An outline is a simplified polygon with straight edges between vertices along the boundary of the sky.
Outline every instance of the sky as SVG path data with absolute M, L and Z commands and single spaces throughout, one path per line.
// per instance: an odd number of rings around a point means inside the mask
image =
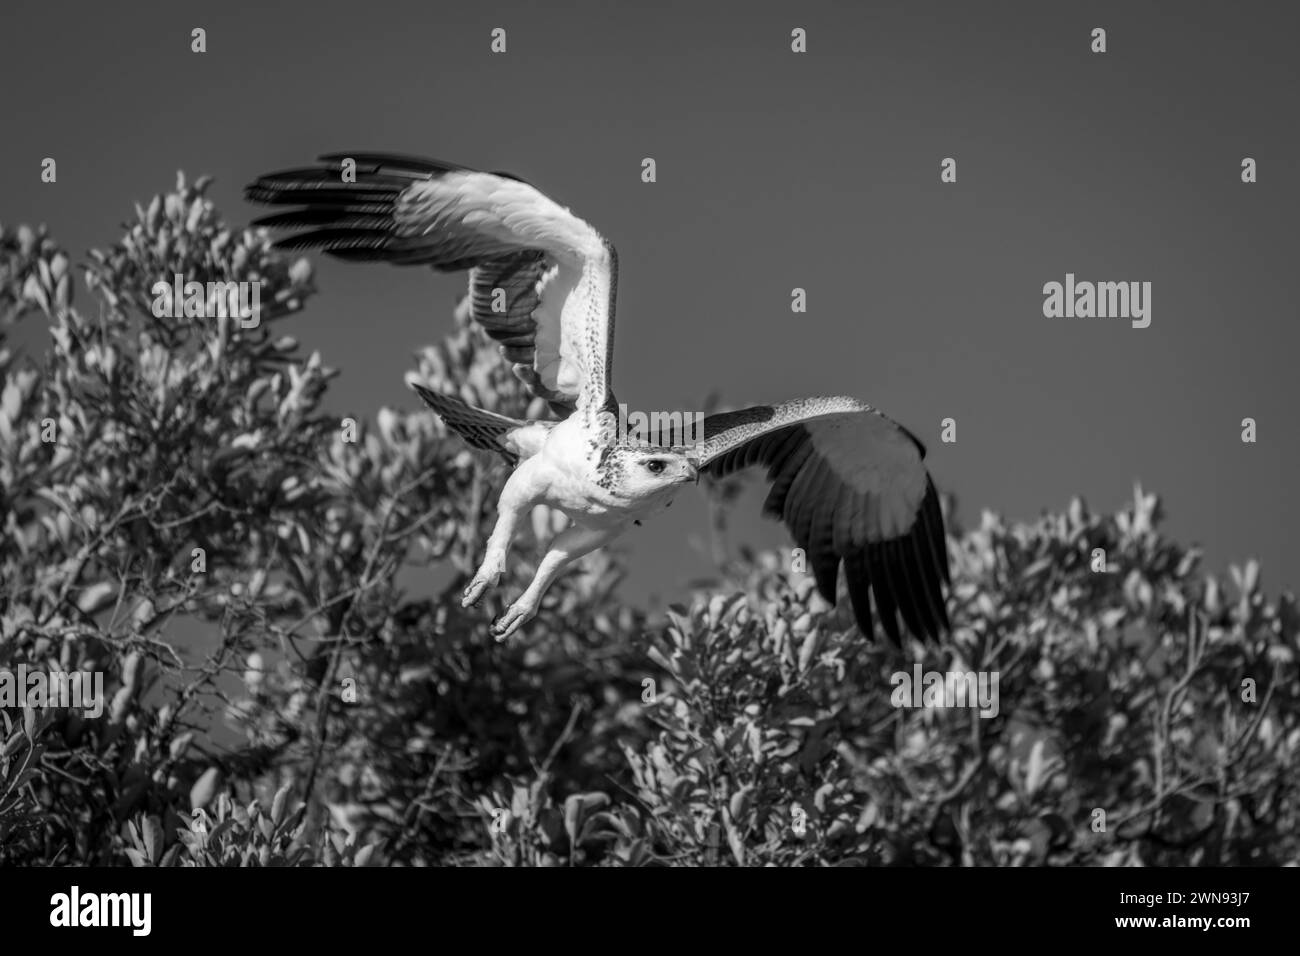
M 884 410 L 928 444 L 931 473 L 970 524 L 986 509 L 1029 520 L 1080 495 L 1096 510 L 1113 511 L 1131 499 L 1135 481 L 1161 494 L 1172 536 L 1204 547 L 1212 571 L 1258 556 L 1266 590 L 1291 588 L 1299 575 L 1296 431 L 1298 72 L 1295 7 L 1271 3 L 658 2 L 643 9 L 604 3 L 69 3 L 7 1 L 0 10 L 0 74 L 10 99 L 0 159 L 0 224 L 43 223 L 74 255 L 116 239 L 134 204 L 171 187 L 177 170 L 217 177 L 209 195 L 234 225 L 263 213 L 240 197 L 253 177 L 336 151 L 398 151 L 518 174 L 591 222 L 616 245 L 621 259 L 614 383 L 619 399 L 635 409 L 694 409 L 713 390 L 737 406 L 818 394 L 851 394 Z M 328 403 L 342 415 L 418 405 L 401 380 L 417 350 L 448 332 L 461 277 L 318 259 L 314 301 L 282 328 L 343 372 Z M 682 601 L 688 580 L 708 572 L 705 504 L 694 491 L 626 538 L 633 572 L 623 592 L 636 601 Z M 1139 329 L 1123 318 L 1046 318 L 1043 286 L 1076 280 L 1150 282 L 1151 325 Z M 782 526 L 760 517 L 757 486 L 731 518 L 739 540 L 768 547 L 789 541 Z M 57 183 L 40 183 L 42 158 L 57 159 Z M 44 332 L 32 318 L 24 345 L 43 348 Z M 1241 182 L 1242 158 L 1257 160 L 1258 182 Z M 1241 442 L 1242 418 L 1257 420 L 1258 442 Z M 192 28 L 206 29 L 207 53 L 190 51 Z M 791 312 L 791 289 L 806 289 L 807 312 Z M 506 53 L 491 53 L 491 30 L 506 29 Z M 807 30 L 807 53 L 790 51 L 794 28 Z M 956 159 L 956 183 L 939 181 L 943 159 Z M 1093 28 L 1106 29 L 1107 52 L 1091 52 Z M 657 182 L 641 182 L 644 158 L 656 159 Z M 944 418 L 956 420 L 956 442 L 939 440 Z

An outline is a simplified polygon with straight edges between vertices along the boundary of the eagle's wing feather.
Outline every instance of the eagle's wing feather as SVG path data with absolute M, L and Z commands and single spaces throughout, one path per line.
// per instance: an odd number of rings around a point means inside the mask
M 805 553 L 822 597 L 835 604 L 839 566 L 843 561 L 847 587 L 858 625 L 866 635 L 872 629 L 871 593 L 885 633 L 897 643 L 900 633 L 898 618 L 917 637 L 936 638 L 949 627 L 942 586 L 949 582 L 946 542 L 938 496 L 923 463 L 925 449 L 913 435 L 864 403 L 851 398 L 813 398 L 710 415 L 704 421 L 704 440 L 698 450 L 701 470 L 718 478 L 752 465 L 765 464 L 771 485 L 763 513 L 783 520 Z
M 260 219 L 254 225 L 308 229 L 277 241 L 279 249 L 319 248 L 339 258 L 425 265 L 444 271 L 469 270 L 472 315 L 500 345 L 517 373 L 533 392 L 560 406 L 597 410 L 608 402 L 616 286 L 616 257 L 613 247 L 593 228 L 529 184 L 507 174 L 482 172 L 435 160 L 376 153 L 340 153 L 321 156 L 321 166 L 264 175 L 245 190 L 250 201 L 301 207 Z M 340 163 L 345 159 L 356 161 L 356 182 L 343 182 Z

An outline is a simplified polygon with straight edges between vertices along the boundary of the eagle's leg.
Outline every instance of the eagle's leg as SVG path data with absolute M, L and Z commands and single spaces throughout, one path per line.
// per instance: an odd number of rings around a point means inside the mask
M 491 630 L 498 640 L 503 640 L 536 615 L 545 592 L 568 566 L 585 555 L 609 543 L 625 529 L 622 525 L 598 529 L 572 525 L 554 538 L 548 551 L 539 564 L 536 574 L 527 589 L 492 626 Z
M 488 588 L 497 586 L 506 568 L 506 560 L 517 524 L 536 502 L 537 496 L 531 476 L 531 461 L 525 461 L 511 474 L 504 487 L 497 503 L 498 517 L 487 543 L 483 561 L 463 595 L 462 607 L 476 606 Z

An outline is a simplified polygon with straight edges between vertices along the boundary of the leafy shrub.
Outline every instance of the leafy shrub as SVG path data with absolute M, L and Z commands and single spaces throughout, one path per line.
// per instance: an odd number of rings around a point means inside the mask
M 1228 864 L 1300 862 L 1298 615 L 1293 596 L 1265 599 L 1255 562 L 1233 571 L 1233 593 L 1198 568 L 1198 554 L 1160 536 L 1158 500 L 1140 490 L 1119 515 L 1092 515 L 1079 500 L 1033 524 L 1008 526 L 993 516 L 951 539 L 953 633 L 938 647 L 865 640 L 778 552 L 727 554 L 723 532 L 735 482 L 711 488 L 719 576 L 661 623 L 615 598 L 623 567 L 618 551 L 595 554 L 554 586 L 524 639 L 499 645 L 487 634 L 487 610 L 462 611 L 456 598 L 476 565 L 505 469 L 469 451 L 429 413 L 382 410 L 351 435 L 321 407 L 334 371 L 271 327 L 313 295 L 310 264 L 273 255 L 262 232 L 227 228 L 205 197 L 205 179 L 175 189 L 153 199 L 112 249 L 92 252 L 82 275 L 94 309 L 75 308 L 71 260 L 43 230 L 0 228 L 0 336 L 15 322 L 48 320 L 54 342 L 39 361 L 15 359 L 0 337 L 0 500 L 0 666 L 103 672 L 108 703 L 101 718 L 59 708 L 0 710 L 0 865 L 365 865 Z M 541 417 L 490 343 L 459 311 L 451 335 L 419 356 L 420 374 L 478 406 Z M 177 273 L 202 281 L 261 281 L 263 324 L 152 315 L 150 286 Z M 998 672 L 999 714 L 891 706 L 891 674 L 922 669 Z M 488 612 L 527 584 L 554 521 L 541 508 Z M 412 564 L 443 584 L 431 599 L 406 595 L 396 574 Z M 1092 571 L 1098 547 L 1114 573 Z M 197 650 L 178 643 L 195 631 L 205 637 Z

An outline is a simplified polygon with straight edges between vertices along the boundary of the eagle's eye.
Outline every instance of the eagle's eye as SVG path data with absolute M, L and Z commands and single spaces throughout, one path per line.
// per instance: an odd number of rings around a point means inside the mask
M 660 459 L 652 459 L 645 463 L 646 468 L 653 474 L 661 474 L 666 466 L 666 462 Z

